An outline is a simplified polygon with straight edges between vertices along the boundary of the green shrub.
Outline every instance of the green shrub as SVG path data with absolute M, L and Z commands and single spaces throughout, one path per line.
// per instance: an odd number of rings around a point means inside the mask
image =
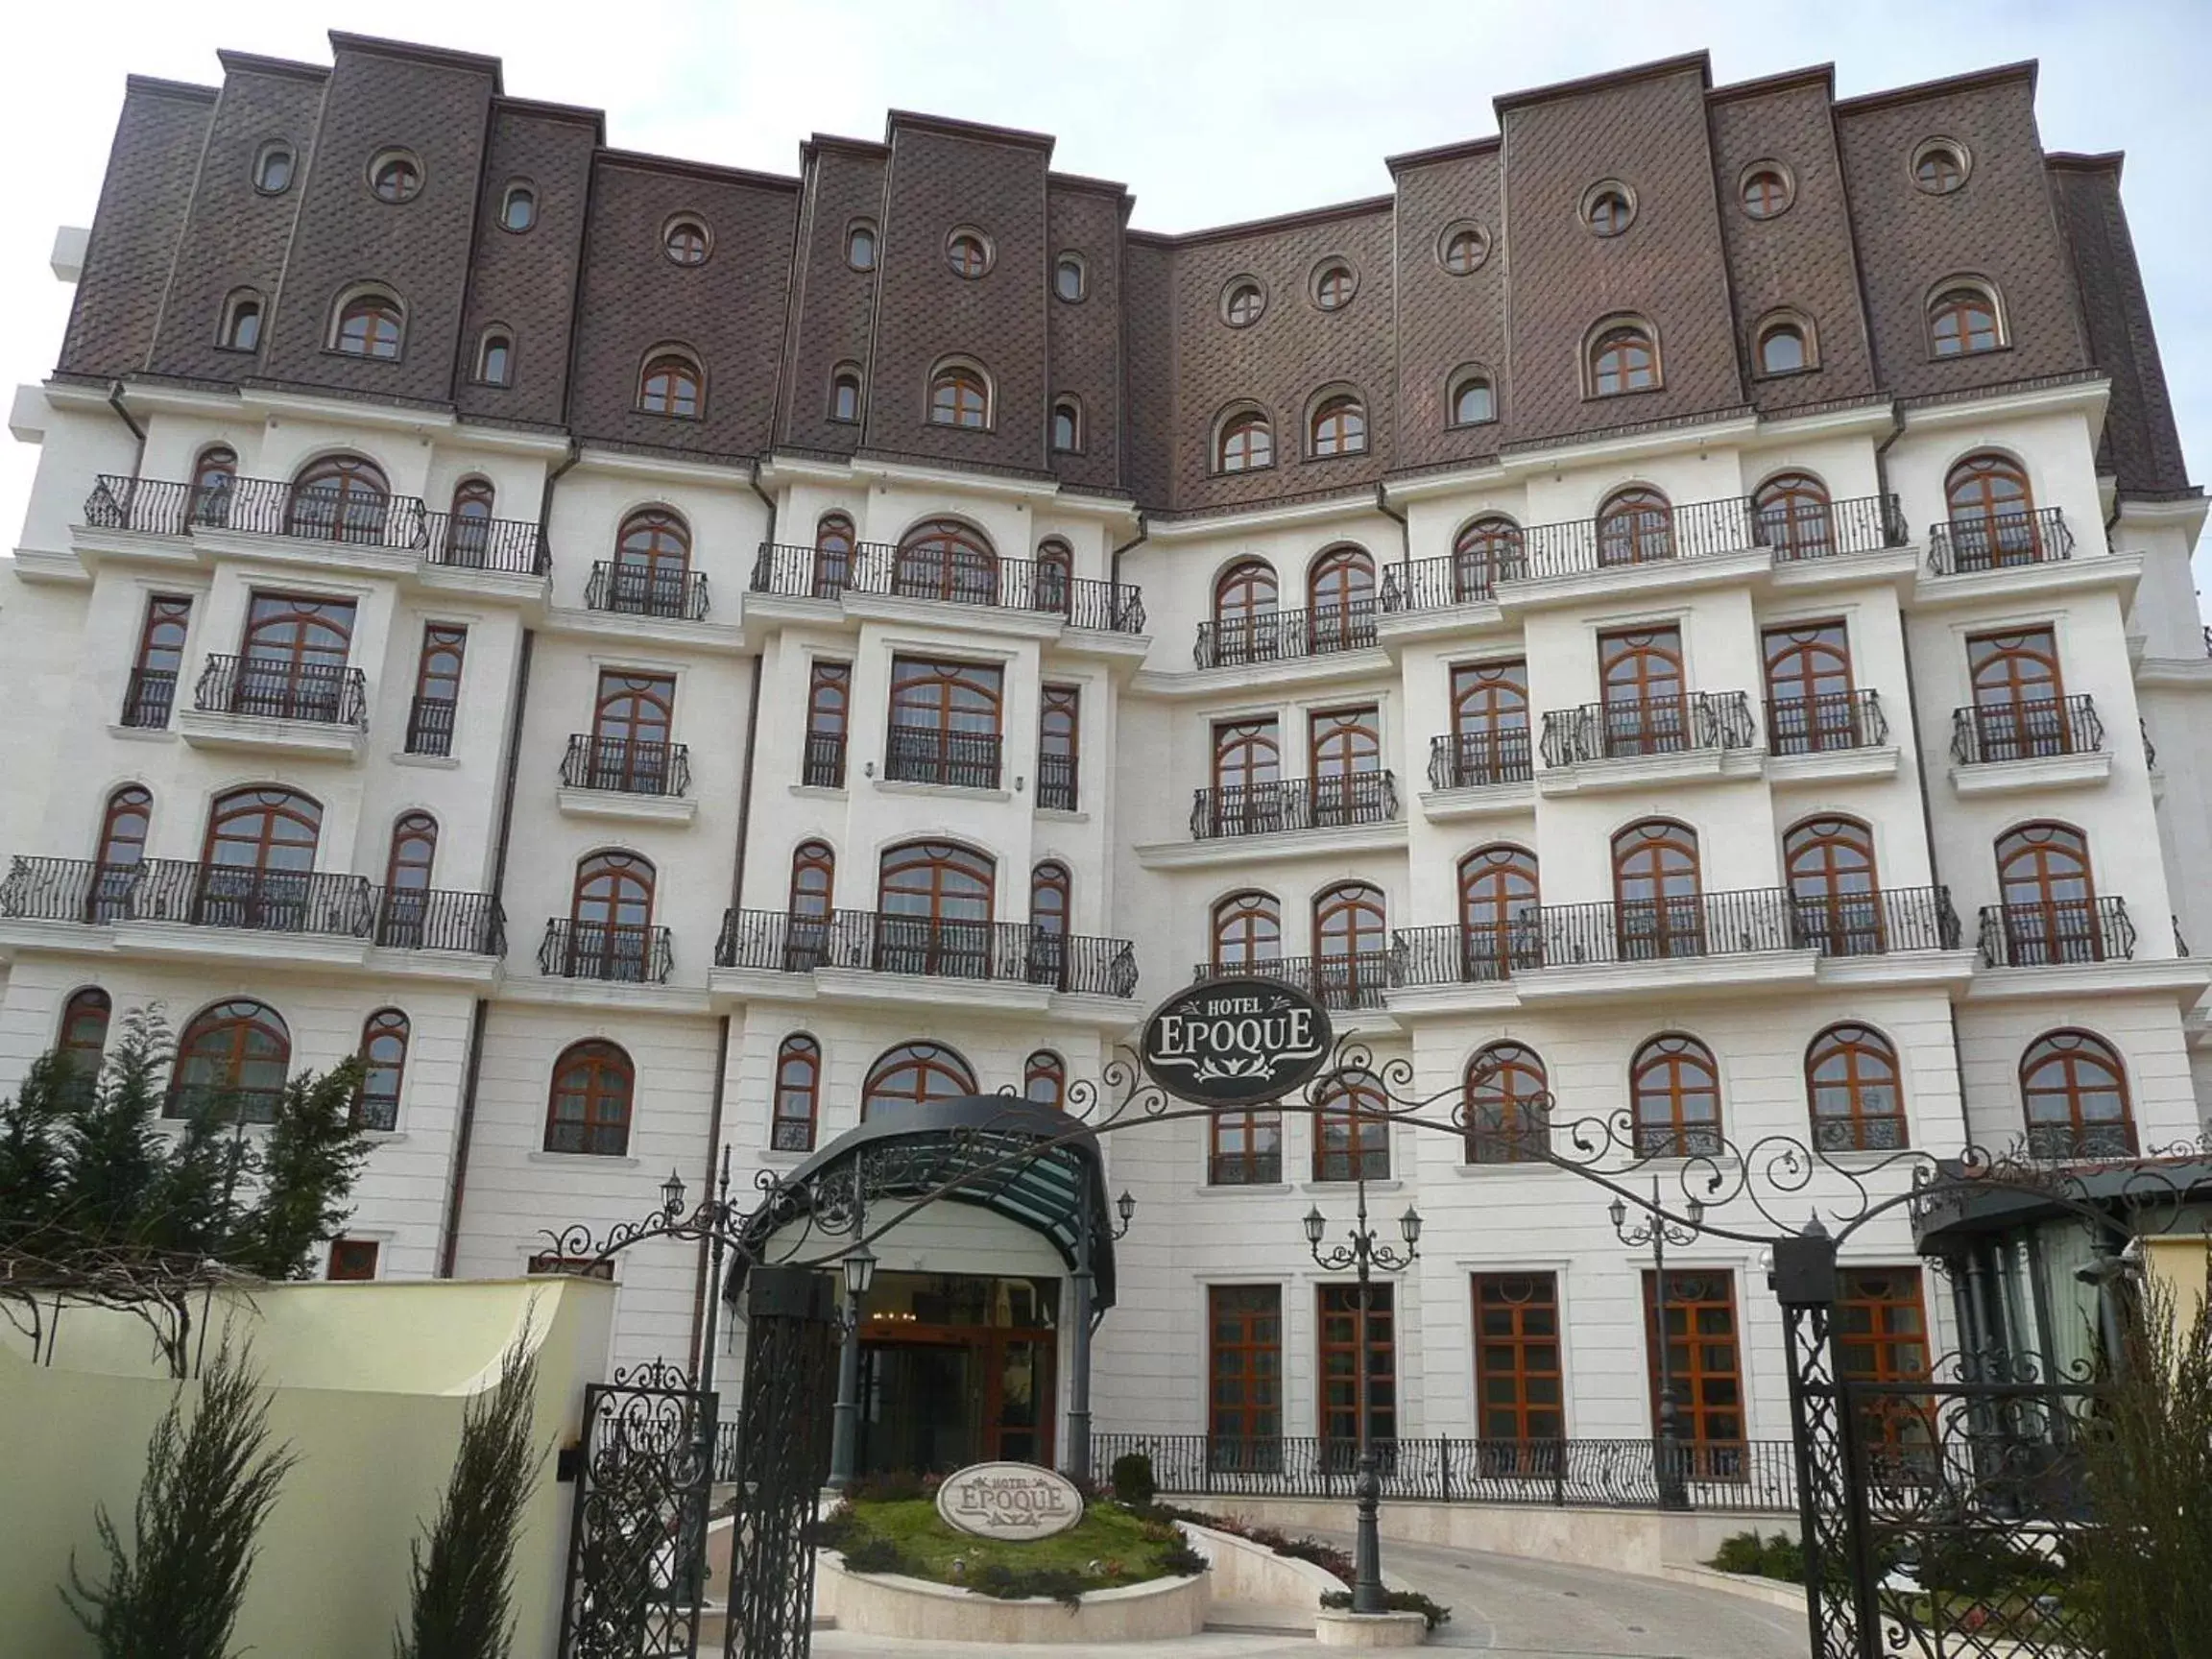
M 1805 1558 L 1801 1546 L 1787 1534 L 1777 1532 L 1763 1540 L 1755 1530 L 1734 1534 L 1723 1540 L 1715 1556 L 1706 1564 L 1719 1571 L 1741 1575 L 1755 1575 L 1791 1583 L 1803 1583 L 1805 1575 Z
M 851 1540 L 844 1552 L 845 1564 L 849 1571 L 863 1574 L 899 1574 L 906 1570 L 903 1552 L 894 1541 L 877 1535 L 864 1533 Z
M 1003 1600 L 1048 1597 L 1072 1609 L 1076 1607 L 1087 1585 L 1084 1574 L 1070 1568 L 1014 1568 L 998 1562 L 990 1562 L 977 1571 L 968 1588 Z
M 1151 1461 L 1147 1454 L 1130 1453 L 1117 1457 L 1112 1466 L 1111 1479 L 1116 1500 L 1130 1507 L 1142 1510 L 1151 1504 L 1158 1492 Z
M 1432 1630 L 1450 1620 L 1451 1610 L 1423 1593 L 1406 1590 L 1387 1590 L 1386 1604 L 1393 1612 L 1418 1612 L 1423 1616 L 1428 1629 Z M 1322 1608 L 1334 1610 L 1350 1610 L 1352 1603 L 1352 1593 L 1348 1591 L 1325 1592 L 1321 1598 Z
M 1162 1550 L 1155 1559 L 1157 1564 L 1165 1574 L 1179 1576 L 1192 1576 L 1210 1570 L 1210 1561 L 1179 1537 L 1176 1542 Z

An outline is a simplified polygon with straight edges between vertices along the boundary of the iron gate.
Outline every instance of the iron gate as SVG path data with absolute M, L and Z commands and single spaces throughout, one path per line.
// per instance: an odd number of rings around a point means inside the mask
M 704 1555 L 716 1396 L 694 1388 L 685 1372 L 659 1359 L 615 1372 L 613 1382 L 587 1386 L 559 1650 L 564 1659 L 691 1659 L 696 1652 L 704 1584 Z
M 2084 1659 L 2098 1651 L 2084 1606 L 2084 1549 L 2093 1526 L 2084 1493 L 2079 1430 L 2097 1403 L 2095 1387 L 2040 1379 L 2023 1361 L 1961 1355 L 1929 1367 L 1925 1379 L 1875 1382 L 1845 1374 L 1836 1305 L 1839 1287 L 1834 1238 L 1815 1234 L 1776 1243 L 1774 1281 L 1785 1316 L 1813 1659 Z

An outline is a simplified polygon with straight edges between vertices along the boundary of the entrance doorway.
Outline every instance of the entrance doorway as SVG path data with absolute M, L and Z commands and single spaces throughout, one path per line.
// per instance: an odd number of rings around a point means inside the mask
M 949 1472 L 977 1461 L 1007 1460 L 1050 1465 L 1054 1454 L 1055 1371 L 1060 1285 L 1052 1280 L 879 1272 L 864 1305 L 859 1359 L 857 1466 L 861 1475 L 893 1472 Z

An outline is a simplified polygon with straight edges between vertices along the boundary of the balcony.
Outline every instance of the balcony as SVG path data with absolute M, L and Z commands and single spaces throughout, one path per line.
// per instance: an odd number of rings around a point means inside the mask
M 1874 895 L 1805 896 L 1779 889 L 1752 889 L 1655 901 L 1528 907 L 1506 922 L 1401 929 L 1393 932 L 1389 974 L 1393 986 L 1408 988 L 1503 981 L 1550 968 L 1739 955 L 1774 950 L 1811 950 L 1823 958 L 1851 958 L 1959 949 L 1961 926 L 1945 887 L 1889 889 Z
M 795 917 L 781 911 L 732 910 L 726 913 L 714 958 L 719 968 L 807 974 L 823 969 L 1025 985 L 1055 992 L 1128 998 L 1136 993 L 1138 972 L 1131 942 L 1060 933 L 1026 924 L 983 922 L 840 910 L 825 918 Z
M 1388 822 L 1396 818 L 1400 807 L 1393 772 L 1369 770 L 1318 779 L 1275 780 L 1252 784 L 1217 786 L 1196 790 L 1190 821 L 1192 837 L 1205 840 L 1318 830 L 1339 829 Z
M 1929 571 L 1936 576 L 1968 574 L 2069 561 L 2075 541 L 2059 508 L 2047 509 L 1982 516 L 1935 524 L 1930 531 Z
M 1978 949 L 1982 965 L 1989 968 L 2064 966 L 2132 959 L 2137 936 L 2123 899 L 2114 897 L 1984 906 L 1980 913 Z
M 687 744 L 580 733 L 571 735 L 559 775 L 564 788 L 661 797 L 685 796 L 690 791 L 690 778 Z
M 128 729 L 162 729 L 167 727 L 175 700 L 178 679 L 176 670 L 134 668 L 130 673 L 119 723 Z
M 2026 1135 L 2029 1155 L 2036 1159 L 2070 1162 L 2108 1159 L 2134 1159 L 2140 1155 L 2136 1126 L 2127 1119 L 2075 1123 L 2030 1123 Z
M 1381 1009 L 1389 981 L 1391 955 L 1386 950 L 1319 957 L 1279 958 L 1237 964 L 1200 963 L 1193 968 L 1193 983 L 1213 977 L 1274 979 L 1302 989 L 1334 1012 Z
M 1347 605 L 1302 611 L 1270 612 L 1244 617 L 1205 622 L 1199 625 L 1194 649 L 1194 665 L 1201 670 L 1308 658 L 1374 647 L 1378 642 L 1376 600 L 1363 598 Z
M 404 752 L 410 755 L 442 757 L 450 756 L 457 708 L 455 700 L 418 695 L 411 700 Z
M 583 923 L 569 919 L 550 919 L 539 951 L 539 971 L 549 977 L 627 983 L 662 984 L 670 977 L 673 962 L 671 931 L 665 926 L 640 925 Z
M 844 733 L 808 733 L 804 739 L 802 781 L 805 786 L 843 790 L 846 782 L 847 739 Z
M 1869 689 L 1789 699 L 1768 698 L 1766 703 L 1768 752 L 1777 756 L 1794 756 L 1852 751 L 1886 745 L 1890 733 L 1876 692 Z
M 1428 776 L 1431 789 L 1438 791 L 1530 781 L 1532 777 L 1531 735 L 1526 726 L 1494 730 L 1481 730 L 1438 735 L 1431 740 Z
M 1210 1153 L 1208 1166 L 1208 1185 L 1215 1187 L 1264 1186 L 1280 1185 L 1283 1181 L 1282 1155 L 1279 1146 L 1274 1149 L 1245 1153 Z
M 1078 757 L 1071 755 L 1046 754 L 1039 756 L 1036 803 L 1040 809 L 1072 812 L 1078 809 Z
M 1957 764 L 1967 766 L 2097 754 L 2104 749 L 2104 728 L 2089 695 L 2077 695 L 2064 698 L 1987 704 L 1959 709 L 1954 711 L 1952 754 Z
M 1132 585 L 1071 577 L 1057 564 L 989 558 L 949 560 L 936 556 L 903 556 L 894 544 L 860 542 L 842 559 L 807 545 L 762 543 L 752 573 L 751 590 L 763 595 L 835 601 L 847 593 L 1005 610 L 1056 618 L 1069 627 L 1135 636 L 1143 633 L 1145 617 L 1140 589 Z
M 1728 752 L 1750 750 L 1756 741 L 1756 729 L 1744 692 L 1693 693 L 1649 701 L 1600 703 L 1544 712 L 1540 751 L 1546 768 L 1553 771 L 1609 761 L 1655 760 L 1670 757 L 1703 757 L 1699 770 L 1717 773 L 1728 770 L 1723 758 Z M 1649 768 L 1622 768 L 1621 783 L 1647 782 L 1653 775 Z M 1671 778 L 1686 770 L 1677 764 L 1660 769 Z M 1580 786 L 1581 781 L 1569 779 L 1566 786 Z
M 1382 574 L 1382 609 L 1385 614 L 1425 613 L 1494 599 L 1500 586 L 1644 567 L 1766 548 L 1776 562 L 1797 562 L 1905 546 L 1911 535 L 1893 495 L 1850 498 L 1795 510 L 1760 506 L 1743 497 L 1677 505 L 1660 513 L 1527 526 L 1494 545 L 1485 557 L 1441 557 L 1385 568 Z
M 198 711 L 366 728 L 366 677 L 361 669 L 345 664 L 210 655 L 195 686 L 195 706 Z
M 172 537 L 227 531 L 357 548 L 411 553 L 425 565 L 534 576 L 545 575 L 550 563 L 536 523 L 428 512 L 418 497 L 355 493 L 342 498 L 327 487 L 299 487 L 287 481 L 239 478 L 216 489 L 200 489 L 188 483 L 102 474 L 84 507 L 86 527 Z
M 105 866 L 90 860 L 17 856 L 0 886 L 0 917 L 90 925 L 155 924 L 357 939 L 390 949 L 501 955 L 505 949 L 503 916 L 491 895 L 436 890 L 381 888 L 362 877 L 327 873 L 256 870 L 165 859 Z
M 893 725 L 888 732 L 884 774 L 887 781 L 926 783 L 965 789 L 997 790 L 1001 787 L 1003 739 L 997 733 L 969 733 Z
M 586 588 L 586 606 L 589 611 L 624 615 L 692 621 L 704 620 L 709 612 L 709 582 L 704 572 L 664 569 L 600 560 L 592 565 Z

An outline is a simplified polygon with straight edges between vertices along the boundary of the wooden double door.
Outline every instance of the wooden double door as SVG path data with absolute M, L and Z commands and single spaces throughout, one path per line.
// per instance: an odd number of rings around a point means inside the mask
M 863 1330 L 860 1358 L 858 1463 L 861 1473 L 952 1471 L 979 1461 L 1007 1460 L 1052 1466 L 1054 1447 L 1056 1333 L 1050 1329 L 873 1322 Z

